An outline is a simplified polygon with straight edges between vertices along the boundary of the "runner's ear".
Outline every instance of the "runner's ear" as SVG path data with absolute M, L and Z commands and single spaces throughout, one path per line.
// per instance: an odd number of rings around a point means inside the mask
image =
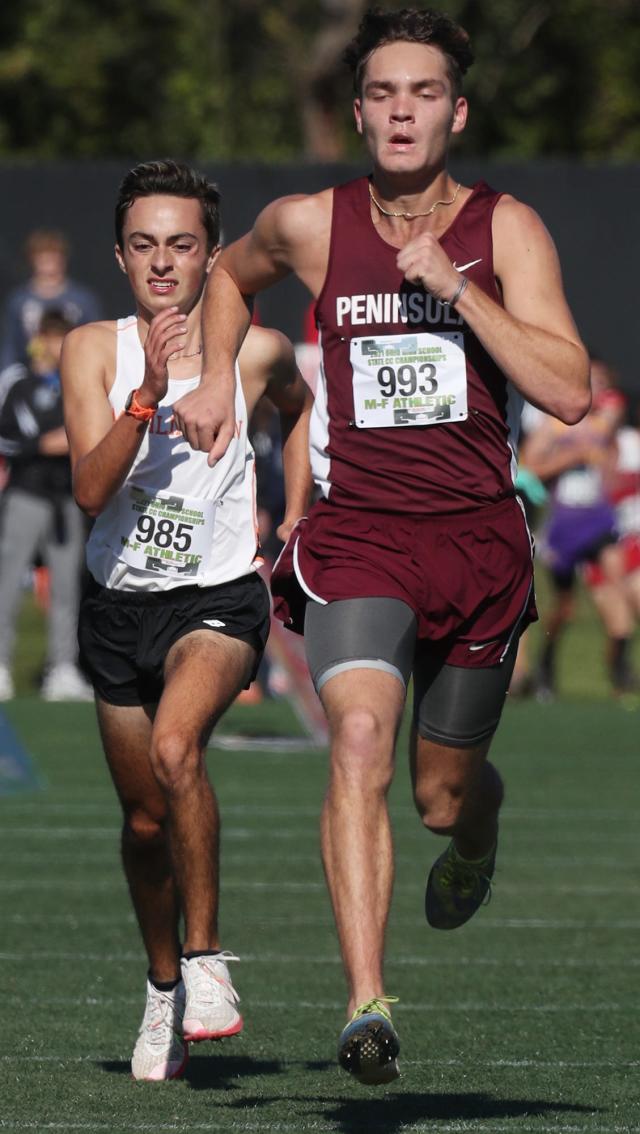
M 206 272 L 208 276 L 222 249 L 222 245 L 216 245 L 212 250 L 207 261 Z

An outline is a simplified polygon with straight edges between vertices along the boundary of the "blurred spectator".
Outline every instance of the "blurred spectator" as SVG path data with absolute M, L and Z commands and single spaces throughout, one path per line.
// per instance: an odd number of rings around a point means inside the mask
M 619 429 L 616 438 L 616 463 L 609 485 L 609 496 L 614 508 L 622 558 L 622 580 L 612 597 L 610 584 L 598 563 L 588 563 L 584 570 L 584 580 L 589 588 L 594 602 L 606 624 L 609 610 L 615 609 L 617 619 L 617 634 L 611 637 L 609 648 L 609 664 L 614 674 L 614 684 L 620 692 L 635 692 L 638 688 L 630 657 L 632 639 L 640 613 L 640 431 L 636 426 L 626 425 Z
M 557 649 L 564 629 L 573 618 L 576 575 L 588 565 L 597 567 L 601 584 L 596 605 L 607 635 L 609 672 L 615 692 L 626 692 L 633 677 L 619 659 L 627 656 L 629 626 L 625 611 L 627 604 L 621 588 L 624 568 L 614 509 L 609 498 L 617 451 L 616 435 L 625 411 L 625 399 L 617 388 L 614 372 L 602 361 L 593 358 L 591 368 L 593 403 L 588 415 L 576 426 L 567 426 L 552 417 L 546 417 L 524 443 L 520 453 L 521 466 L 549 488 L 550 504 L 541 540 L 541 557 L 549 569 L 553 593 L 552 607 L 543 620 L 544 641 L 536 675 L 536 695 L 540 701 L 552 700 L 556 691 L 556 667 Z
M 522 502 L 529 531 L 532 532 L 537 529 L 539 518 L 548 498 L 547 490 L 541 480 L 528 468 L 522 462 L 522 453 L 526 451 L 527 440 L 545 419 L 545 413 L 525 401 L 522 412 L 519 445 L 519 463 L 515 485 L 517 494 Z M 531 670 L 529 643 L 532 629 L 528 627 L 520 636 L 516 660 L 509 688 L 511 697 L 528 696 L 534 692 L 534 680 Z
M 257 506 L 259 537 L 262 549 L 267 558 L 273 562 L 283 547 L 275 532 L 283 517 L 285 500 L 280 436 L 279 415 L 272 403 L 266 398 L 262 398 L 257 404 L 250 423 L 249 435 L 255 454 L 257 493 Z
M 319 335 L 316 320 L 316 301 L 312 300 L 308 305 L 303 315 L 303 342 L 309 344 L 317 344 L 319 340 Z
M 100 301 L 91 290 L 69 278 L 67 272 L 69 250 L 67 241 L 62 233 L 51 230 L 35 230 L 27 238 L 25 250 L 30 272 L 28 281 L 10 292 L 5 303 L 0 351 L 0 371 L 16 363 L 28 364 L 28 345 L 38 330 L 44 313 L 52 310 L 61 313 L 70 326 L 101 319 Z M 3 399 L 0 381 L 0 404 Z M 6 386 L 6 376 L 2 377 Z
M 261 398 L 256 405 L 249 426 L 249 437 L 255 453 L 256 483 L 256 504 L 259 542 L 265 559 L 262 575 L 268 583 L 272 565 L 283 546 L 276 533 L 278 525 L 282 522 L 285 499 L 280 434 L 279 414 L 268 398 Z M 255 704 L 260 702 L 264 695 L 280 695 L 287 683 L 280 667 L 272 664 L 268 645 L 260 663 L 256 678 L 248 689 L 241 691 L 236 700 L 241 704 Z
M 316 323 L 316 306 L 315 301 L 311 301 L 306 308 L 303 316 L 302 341 L 296 343 L 296 358 L 299 369 L 315 396 L 321 357 L 320 350 L 318 329 Z
M 0 514 L 0 700 L 9 700 L 14 694 L 11 666 L 17 618 L 24 579 L 39 552 L 50 571 L 50 600 L 47 667 L 41 693 L 46 700 L 91 700 L 92 691 L 77 668 L 77 619 L 86 530 L 84 517 L 73 500 L 67 437 L 64 429 L 59 373 L 58 369 L 63 340 L 71 325 L 60 312 L 50 311 L 43 316 L 39 331 L 30 344 L 31 366 L 8 392 L 0 414 L 0 449 L 9 463 L 9 481 L 2 498 Z

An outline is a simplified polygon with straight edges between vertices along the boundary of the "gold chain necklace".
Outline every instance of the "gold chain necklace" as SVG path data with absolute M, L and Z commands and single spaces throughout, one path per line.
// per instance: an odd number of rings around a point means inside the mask
M 198 349 L 198 350 L 192 353 L 186 354 L 182 354 L 175 356 L 169 356 L 173 361 L 177 361 L 179 359 L 183 359 L 195 357 L 201 354 L 203 349 L 202 343 Z
M 393 217 L 399 217 L 408 220 L 431 215 L 440 205 L 450 206 L 455 203 L 462 184 L 458 183 L 454 192 L 450 200 L 438 200 L 425 212 L 410 213 L 406 212 L 393 211 L 385 209 L 375 197 L 372 188 L 370 181 L 369 184 L 369 195 L 372 202 L 382 215 Z

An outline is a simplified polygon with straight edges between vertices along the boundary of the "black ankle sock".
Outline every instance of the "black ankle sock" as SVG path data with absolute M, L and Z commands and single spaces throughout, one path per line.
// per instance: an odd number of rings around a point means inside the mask
M 184 959 L 189 960 L 201 956 L 216 956 L 220 954 L 221 950 L 219 949 L 214 949 L 212 950 L 199 950 L 183 953 L 182 955 Z
M 161 982 L 156 980 L 148 973 L 148 978 L 153 987 L 159 991 L 164 991 L 169 992 L 174 990 L 180 982 L 181 976 L 171 981 L 165 981 Z
M 540 681 L 552 687 L 555 682 L 555 668 L 557 647 L 557 643 L 555 639 L 548 639 L 545 643 L 542 650 L 538 666 L 538 676 Z
M 611 679 L 614 687 L 629 688 L 633 683 L 633 677 L 629 654 L 630 654 L 631 639 L 626 637 L 610 639 L 609 658 Z

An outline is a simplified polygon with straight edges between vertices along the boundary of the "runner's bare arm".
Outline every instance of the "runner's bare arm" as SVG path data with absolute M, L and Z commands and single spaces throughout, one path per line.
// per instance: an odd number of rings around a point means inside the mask
M 606 473 L 609 468 L 614 465 L 617 457 L 617 445 L 615 433 L 623 408 L 612 413 L 608 406 L 601 410 L 593 408 L 579 425 L 566 428 L 549 416 L 542 423 L 520 446 L 519 463 L 531 471 L 545 483 L 572 469 L 585 465 L 597 467 Z
M 240 352 L 239 361 L 249 417 L 259 398 L 264 393 L 280 412 L 280 419 L 285 491 L 285 514 L 278 530 L 279 537 L 285 541 L 297 519 L 306 514 L 311 496 L 312 480 L 309 456 L 309 421 L 313 400 L 311 393 L 297 367 L 294 350 L 288 339 L 277 331 L 252 327 Z
M 456 309 L 516 388 L 533 404 L 568 424 L 573 424 L 583 417 L 590 405 L 589 361 L 564 296 L 560 267 L 555 247 L 541 220 L 532 209 L 510 197 L 502 197 L 496 206 L 493 219 L 494 271 L 503 293 L 504 308 L 470 281 L 456 304 Z M 409 280 L 421 281 L 438 299 L 449 300 L 460 284 L 460 276 L 432 234 L 424 234 L 405 246 L 398 255 L 398 264 Z
M 272 202 L 259 216 L 252 231 L 223 251 L 214 266 L 207 283 L 203 303 L 203 339 L 204 349 L 203 372 L 200 386 L 175 403 L 176 423 L 193 448 L 209 451 L 209 463 L 214 464 L 224 453 L 233 435 L 235 374 L 234 364 L 250 323 L 251 300 L 253 296 L 293 271 L 313 291 L 324 272 L 323 247 L 330 221 L 330 198 L 325 193 L 307 197 L 288 197 Z
M 69 450 L 68 438 L 65 430 L 63 426 L 49 431 L 41 435 L 38 440 L 38 450 L 41 455 L 54 456 L 63 456 L 68 454 Z
M 565 472 L 577 467 L 586 462 L 590 451 L 585 443 L 580 443 L 578 436 L 573 440 L 568 430 L 564 430 L 550 417 L 530 436 L 521 445 L 519 453 L 519 464 L 530 471 L 546 484 Z
M 100 514 L 124 482 L 149 425 L 123 413 L 115 421 L 107 393 L 115 376 L 117 331 L 114 323 L 95 323 L 76 328 L 66 336 L 62 352 L 61 367 L 65 422 L 69 442 L 75 499 L 82 510 L 94 517 Z M 152 321 L 145 345 L 146 367 L 137 398 L 141 405 L 155 406 L 166 391 L 166 361 L 170 353 L 178 348 L 184 318 L 167 311 Z

